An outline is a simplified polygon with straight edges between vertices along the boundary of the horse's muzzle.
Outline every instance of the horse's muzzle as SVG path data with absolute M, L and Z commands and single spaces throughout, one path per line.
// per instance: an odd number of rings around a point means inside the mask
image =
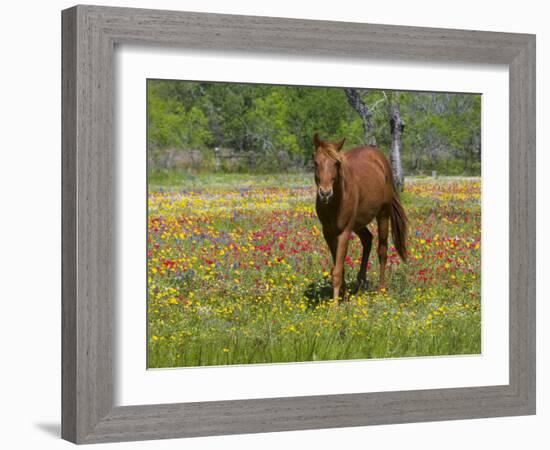
M 332 189 L 325 191 L 321 188 L 318 189 L 318 194 L 319 198 L 323 203 L 328 204 L 330 200 L 333 195 L 333 191 Z

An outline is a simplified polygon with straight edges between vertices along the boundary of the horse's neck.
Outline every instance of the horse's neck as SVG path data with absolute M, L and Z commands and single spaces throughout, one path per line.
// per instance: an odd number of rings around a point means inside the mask
M 346 163 L 342 163 L 340 167 L 340 174 L 338 182 L 338 187 L 336 195 L 337 195 L 338 202 L 342 202 L 344 198 L 348 190 L 349 190 L 350 172 L 349 168 Z
M 354 192 L 355 187 L 352 182 L 352 175 L 347 165 L 342 164 L 341 169 L 343 171 L 338 181 L 338 188 L 335 192 L 335 200 L 333 204 L 333 214 L 331 218 L 332 225 L 335 230 L 343 230 L 350 222 L 354 209 L 352 206 L 353 198 L 355 197 Z

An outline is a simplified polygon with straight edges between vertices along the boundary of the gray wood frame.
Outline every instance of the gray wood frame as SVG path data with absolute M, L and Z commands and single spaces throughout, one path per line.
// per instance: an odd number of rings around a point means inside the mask
M 62 362 L 62 438 L 78 443 L 86 443 L 356 426 L 395 423 L 535 414 L 535 39 L 534 35 L 225 15 L 88 6 L 76 6 L 62 12 Z M 374 57 L 441 62 L 508 64 L 510 81 L 510 330 L 510 379 L 508 385 L 479 387 L 229 401 L 114 407 L 112 358 L 114 282 L 113 241 L 113 151 L 113 51 L 117 43 L 134 43 L 177 47 L 339 57 Z

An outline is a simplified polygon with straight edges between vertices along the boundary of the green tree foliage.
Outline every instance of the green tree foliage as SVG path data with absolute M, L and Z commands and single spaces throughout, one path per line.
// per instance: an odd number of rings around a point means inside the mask
M 202 108 L 194 102 L 192 92 L 179 83 L 172 83 L 166 82 L 160 83 L 148 82 L 148 105 L 147 109 L 148 137 L 148 150 L 152 152 L 153 160 L 158 160 L 162 155 L 164 149 L 171 148 L 205 149 L 213 143 L 213 136 L 210 130 L 208 118 Z
M 336 140 L 346 136 L 346 148 L 363 145 L 364 136 L 361 119 L 348 102 L 343 88 L 303 87 L 251 84 L 149 80 L 147 86 L 148 153 L 155 170 L 165 155 L 176 150 L 199 150 L 210 157 L 203 159 L 201 170 L 213 170 L 214 148 L 228 149 L 233 155 L 242 156 L 239 163 L 221 169 L 266 172 L 310 169 L 313 150 L 311 140 L 313 133 L 318 131 L 323 138 Z M 360 90 L 361 97 L 373 112 L 374 134 L 378 146 L 387 151 L 392 143 L 388 117 L 388 107 L 393 95 L 398 95 L 405 127 L 402 153 L 403 167 L 406 174 L 425 173 L 436 170 L 443 174 L 480 174 L 481 141 L 480 126 L 481 100 L 479 95 L 459 94 L 403 92 L 397 94 L 390 91 L 372 90 Z
M 452 174 L 479 174 L 481 157 L 481 95 L 475 95 L 436 93 L 408 93 L 403 96 L 405 115 L 407 126 L 404 136 L 404 157 L 408 171 L 438 170 L 443 173 Z

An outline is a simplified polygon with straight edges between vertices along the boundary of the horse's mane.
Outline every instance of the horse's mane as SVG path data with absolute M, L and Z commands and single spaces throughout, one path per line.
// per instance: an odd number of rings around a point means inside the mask
M 343 162 L 343 157 L 341 152 L 336 149 L 336 147 L 330 144 L 325 144 L 318 147 L 325 155 L 332 159 L 341 163 Z

